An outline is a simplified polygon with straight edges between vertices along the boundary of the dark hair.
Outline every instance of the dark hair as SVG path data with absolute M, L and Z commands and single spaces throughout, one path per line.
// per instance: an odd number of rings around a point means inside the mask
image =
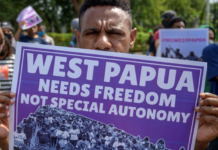
M 45 28 L 46 30 L 46 25 L 43 23 L 41 23 L 37 25 L 38 28 L 42 27 L 41 26 Z
M 174 23 L 182 21 L 186 26 L 186 20 L 180 17 L 175 17 L 173 18 L 172 19 L 169 24 L 169 28 L 171 28 L 172 27 Z
M 38 27 L 42 26 L 46 27 L 44 23 L 41 23 L 37 25 Z
M 154 30 L 154 34 L 157 30 L 164 28 L 163 27 L 162 25 L 156 25 L 153 30 Z
M 86 11 L 88 9 L 92 7 L 99 6 L 112 6 L 120 8 L 127 13 L 132 17 L 132 15 L 130 5 L 130 1 L 128 0 L 83 0 L 83 2 L 80 9 L 79 16 L 79 20 L 81 20 L 81 18 Z
M 172 18 L 177 16 L 177 13 L 176 12 L 172 10 L 167 10 L 169 11 L 165 11 L 161 16 L 162 20 L 162 24 L 164 27 L 165 28 L 169 28 L 169 24 L 172 19 Z
M 5 40 L 4 38 L 5 42 L 4 46 L 0 54 L 0 58 L 1 57 L 0 59 L 5 59 L 6 57 L 10 57 L 13 53 L 13 50 L 11 46 L 10 40 L 6 37 L 5 36 Z

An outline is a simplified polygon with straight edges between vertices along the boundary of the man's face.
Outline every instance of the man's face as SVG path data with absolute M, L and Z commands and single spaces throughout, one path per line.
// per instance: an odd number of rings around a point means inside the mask
M 21 128 L 17 128 L 17 132 L 20 133 L 21 133 L 22 129 Z
M 12 30 L 7 28 L 3 28 L 3 30 L 2 28 L 3 32 L 9 34 L 13 36 L 13 34 Z
M 91 49 L 107 51 L 120 52 L 127 53 L 131 47 L 132 48 L 133 48 L 137 32 L 136 28 L 132 30 L 131 29 L 131 20 L 129 15 L 124 11 L 122 9 L 110 6 L 95 6 L 97 7 L 92 7 L 87 10 L 81 18 L 81 22 L 80 31 L 76 31 L 77 40 L 80 48 Z
M 38 32 L 46 31 L 45 30 L 45 26 L 41 25 L 38 27 Z
M 214 33 L 210 28 L 209 33 L 209 39 L 210 41 L 214 41 Z
M 36 26 L 32 26 L 34 27 L 29 28 L 27 31 L 29 35 L 33 35 L 37 33 L 38 29 L 38 27 Z
M 61 127 L 61 131 L 65 131 L 65 127 Z
M 174 23 L 171 28 L 184 29 L 185 27 L 185 23 L 182 21 L 178 21 Z
M 178 49 L 176 49 L 176 54 L 179 54 L 180 52 L 180 50 Z
M 46 126 L 44 125 L 42 125 L 42 130 L 46 130 Z

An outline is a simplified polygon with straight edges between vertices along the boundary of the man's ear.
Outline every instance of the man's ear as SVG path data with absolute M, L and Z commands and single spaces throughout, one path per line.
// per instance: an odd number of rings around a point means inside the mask
M 75 36 L 76 34 L 77 43 L 77 47 L 80 48 L 80 41 L 79 43 L 80 39 L 80 32 L 78 30 L 74 30 Z
M 134 47 L 135 39 L 136 41 L 137 32 L 137 28 L 135 28 L 131 30 L 130 37 L 130 41 L 131 39 L 130 44 L 130 49 Z

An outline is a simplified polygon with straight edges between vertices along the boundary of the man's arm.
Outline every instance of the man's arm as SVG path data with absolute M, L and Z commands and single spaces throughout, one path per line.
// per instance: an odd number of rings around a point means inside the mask
M 8 150 L 9 148 L 9 135 L 6 139 L 2 139 L 0 142 L 0 149 L 4 150 Z
M 9 114 L 9 105 L 11 105 L 15 102 L 9 99 L 12 98 L 16 95 L 14 93 L 6 92 L 0 92 L 0 148 L 4 150 L 10 149 L 9 148 L 9 118 L 8 120 Z
M 154 56 L 154 52 L 150 52 L 149 56 Z
M 40 130 L 39 130 L 36 135 L 36 141 L 38 145 L 39 142 L 39 138 Z
M 20 41 L 19 40 L 22 30 L 22 25 L 26 22 L 22 22 L 20 23 L 19 24 L 18 29 L 15 34 L 14 37 L 16 41 Z
M 217 81 L 218 80 L 218 76 L 216 76 Z
M 157 51 L 159 44 L 160 46 L 160 42 L 159 39 L 156 39 L 155 42 L 155 48 Z
M 209 143 L 205 142 L 207 143 L 201 142 L 200 142 L 196 140 L 196 142 L 195 149 L 193 150 L 205 150 L 207 147 Z
M 51 143 L 51 137 L 50 132 L 48 132 L 49 142 L 49 146 Z
M 169 45 L 169 49 L 173 51 L 175 54 L 175 50 Z
M 52 37 L 51 39 L 51 45 L 55 45 L 55 43 Z
M 17 31 L 16 32 L 14 37 L 16 41 L 19 41 L 19 38 L 21 34 L 22 30 L 20 27 L 19 27 Z

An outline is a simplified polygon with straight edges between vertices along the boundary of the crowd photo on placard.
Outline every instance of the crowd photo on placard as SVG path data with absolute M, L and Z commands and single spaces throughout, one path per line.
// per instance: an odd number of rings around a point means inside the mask
M 218 27 L 218 0 L 107 0 L 16 0 L 0 1 L 0 150 L 26 150 L 218 150 L 218 43 L 217 37 Z M 177 131 L 181 132 L 185 130 L 184 135 L 175 134 L 170 127 L 177 123 L 167 126 L 171 131 L 165 130 L 165 126 L 158 124 L 162 132 L 157 132 L 155 127 L 143 120 L 143 124 L 139 121 L 134 122 L 134 128 L 141 130 L 145 137 L 141 137 L 136 133 L 128 131 L 116 126 L 117 121 L 106 123 L 101 120 L 94 120 L 85 116 L 47 105 L 33 106 L 27 109 L 24 119 L 23 115 L 24 105 L 16 112 L 20 101 L 18 85 L 22 84 L 24 90 L 40 96 L 40 91 L 33 91 L 38 84 L 31 81 L 33 86 L 25 86 L 34 77 L 20 68 L 21 64 L 30 69 L 35 68 L 35 76 L 40 72 L 44 81 L 51 81 L 51 91 L 45 91 L 48 95 L 52 94 L 52 88 L 56 89 L 56 81 L 64 84 L 62 73 L 67 74 L 64 69 L 69 69 L 72 77 L 65 81 L 77 80 L 79 84 L 85 82 L 95 85 L 99 83 L 88 79 L 95 77 L 104 83 L 103 87 L 111 87 L 128 91 L 141 92 L 148 80 L 155 83 L 145 87 L 153 92 L 164 94 L 162 90 L 166 91 L 176 97 L 180 103 L 180 95 L 193 99 L 187 94 L 173 84 L 181 74 L 188 75 L 194 67 L 188 68 L 183 66 L 196 66 L 201 69 L 205 67 L 198 77 L 202 76 L 197 86 L 197 80 L 194 75 L 198 70 L 194 71 L 192 80 L 196 98 L 192 105 L 185 99 L 193 110 L 188 110 L 176 104 L 174 111 L 181 108 L 195 114 L 196 119 L 192 119 L 193 123 L 189 126 L 197 129 L 189 130 L 185 123 Z M 107 62 L 118 62 L 115 57 L 124 59 L 119 61 L 121 65 L 115 69 L 111 68 L 111 78 L 120 78 L 119 82 L 120 87 L 108 79 L 100 79 L 99 72 L 92 76 L 87 72 L 94 72 L 94 68 L 98 66 L 106 71 L 110 70 L 105 65 L 85 62 L 85 60 L 94 60 L 94 53 L 99 54 L 98 59 Z M 36 50 L 33 57 L 25 61 L 26 56 L 24 50 L 29 46 Z M 158 62 L 154 70 L 158 69 L 158 73 L 154 72 L 154 76 L 146 70 L 150 66 L 152 61 Z M 154 87 L 160 82 L 156 81 L 157 76 L 163 82 L 164 88 L 160 90 Z M 78 60 L 74 65 L 68 57 L 61 59 L 66 51 L 72 59 Z M 81 75 L 75 73 L 79 78 L 74 78 L 73 71 L 77 69 L 80 64 Z M 205 40 L 193 42 L 186 41 L 187 37 L 194 40 L 200 38 Z M 56 69 L 60 76 L 49 76 Z M 52 67 L 46 74 L 42 73 L 47 66 Z M 123 101 L 128 102 L 128 97 L 121 95 Z M 58 86 L 59 91 L 65 90 L 65 86 Z M 184 85 L 188 87 L 188 77 L 184 81 Z M 150 107 L 161 108 L 161 103 Z M 87 69 L 86 80 L 82 81 L 86 77 L 83 70 Z M 146 129 L 147 124 L 155 130 Z M 146 128 L 137 128 L 138 123 Z M 187 143 L 185 134 L 191 139 Z M 138 60 L 150 63 L 142 63 L 132 60 Z M 125 80 L 121 80 L 121 76 L 126 76 Z M 145 129 L 153 133 L 144 133 Z M 157 133 L 164 137 L 155 137 Z M 35 67 L 28 67 L 31 62 Z M 118 69 L 121 74 L 115 75 Z M 70 55 L 78 51 L 78 55 Z M 198 120 L 203 121 L 198 126 Z M 122 70 L 123 65 L 128 69 Z M 185 69 L 182 73 L 178 69 Z M 172 107 L 165 108 L 171 111 Z M 165 65 L 170 63 L 178 65 Z M 15 128 L 8 127 L 13 124 Z M 84 54 L 84 59 L 79 60 Z M 189 93 L 194 93 L 187 88 Z M 62 94 L 57 92 L 57 97 Z M 136 70 L 132 72 L 131 67 Z M 175 78 L 171 78 L 171 73 Z M 68 93 L 68 97 L 73 96 Z M 168 80 L 164 78 L 169 76 Z M 24 77 L 28 76 L 28 80 Z
M 162 57 L 171 58 L 181 59 L 188 60 L 196 61 L 200 61 L 202 57 L 199 57 L 195 55 L 194 51 L 190 51 L 189 55 L 187 56 L 183 56 L 183 53 L 182 55 L 180 51 L 182 51 L 178 48 L 174 50 L 171 46 L 165 48 L 165 53 L 162 53 Z
M 14 136 L 14 150 L 34 150 L 38 149 L 53 150 L 146 150 L 167 150 L 165 141 L 163 139 L 159 139 L 156 143 L 149 142 L 149 137 L 142 138 L 133 136 L 120 129 L 118 129 L 112 124 L 105 124 L 77 114 L 59 108 L 48 106 L 39 106 L 35 113 L 31 113 L 27 118 L 23 119 L 21 123 L 17 127 L 16 132 Z M 180 150 L 186 150 L 181 148 Z

